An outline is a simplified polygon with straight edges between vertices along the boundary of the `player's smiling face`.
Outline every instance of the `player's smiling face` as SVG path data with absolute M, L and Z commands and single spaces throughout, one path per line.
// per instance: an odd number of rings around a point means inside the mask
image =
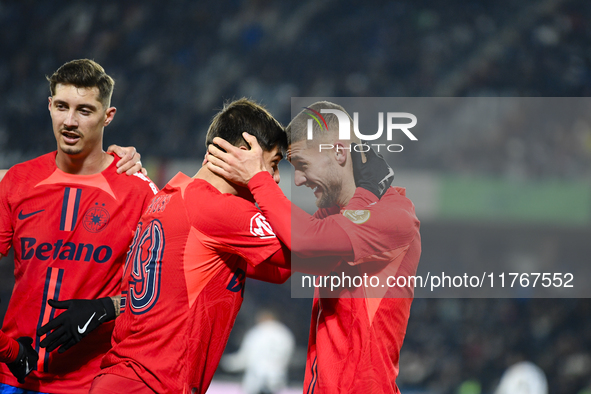
M 113 119 L 116 109 L 112 107 L 105 109 L 99 98 L 99 91 L 97 87 L 85 88 L 67 84 L 56 84 L 55 94 L 49 98 L 49 109 L 52 121 L 54 134 L 56 138 L 59 151 L 71 156 L 83 156 L 95 151 L 102 151 L 102 142 L 103 128 Z
M 297 186 L 306 186 L 312 189 L 316 198 L 316 205 L 320 208 L 326 208 L 334 205 L 338 203 L 342 188 L 342 183 L 340 178 L 335 169 L 335 162 L 331 158 L 330 152 L 318 152 L 318 146 L 314 146 L 308 147 L 307 141 L 300 141 L 291 144 L 288 150 L 288 159 L 294 167 L 294 181 Z

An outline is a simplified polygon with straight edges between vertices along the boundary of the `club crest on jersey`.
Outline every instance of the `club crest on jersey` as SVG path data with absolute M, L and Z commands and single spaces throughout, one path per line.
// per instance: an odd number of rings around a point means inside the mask
M 92 233 L 97 233 L 101 231 L 108 225 L 110 218 L 108 211 L 104 207 L 105 203 L 100 206 L 99 207 L 99 203 L 95 203 L 95 206 L 89 209 L 85 214 L 83 218 L 83 222 L 84 228 L 88 231 Z
M 259 237 L 262 239 L 272 238 L 276 237 L 271 226 L 266 219 L 261 213 L 257 213 L 251 218 L 250 223 L 250 232 L 254 235 Z
M 343 212 L 343 216 L 350 220 L 354 223 L 356 224 L 360 224 L 364 223 L 369 220 L 371 214 L 369 210 L 346 210 L 344 211 Z

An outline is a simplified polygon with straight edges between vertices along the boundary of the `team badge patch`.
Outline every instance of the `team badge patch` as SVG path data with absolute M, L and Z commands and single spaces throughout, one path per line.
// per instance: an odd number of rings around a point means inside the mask
M 104 207 L 104 203 L 102 208 L 99 204 L 95 202 L 95 206 L 91 208 L 86 212 L 84 216 L 83 221 L 84 228 L 88 231 L 93 233 L 97 233 L 101 231 L 108 225 L 110 218 L 108 211 Z
M 251 218 L 250 223 L 250 232 L 254 235 L 260 237 L 261 239 L 272 238 L 276 237 L 271 226 L 266 219 L 261 213 L 257 213 Z
M 361 224 L 366 222 L 370 218 L 371 214 L 369 210 L 344 210 L 343 215 L 354 223 L 357 224 Z

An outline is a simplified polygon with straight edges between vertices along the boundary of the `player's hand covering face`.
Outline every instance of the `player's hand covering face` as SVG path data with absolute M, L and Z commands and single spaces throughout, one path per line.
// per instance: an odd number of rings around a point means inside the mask
M 277 184 L 280 180 L 278 165 L 282 158 L 282 154 L 278 146 L 269 151 L 263 151 L 255 137 L 247 133 L 243 133 L 244 138 L 250 146 L 250 151 L 243 147 L 239 148 L 234 146 L 222 138 L 217 137 L 213 139 L 213 144 L 209 145 L 206 165 L 209 170 L 218 175 L 233 183 L 243 186 L 247 185 L 251 178 L 258 173 L 264 171 L 268 171 L 273 177 Z

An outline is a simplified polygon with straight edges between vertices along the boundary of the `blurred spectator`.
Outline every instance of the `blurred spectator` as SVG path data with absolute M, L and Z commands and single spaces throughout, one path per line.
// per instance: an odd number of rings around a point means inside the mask
M 495 394 L 548 394 L 548 387 L 546 377 L 544 373 L 539 367 L 532 363 L 527 361 L 522 361 L 511 366 L 503 375 Z
M 223 356 L 220 365 L 229 372 L 235 372 L 244 370 L 243 387 L 246 394 L 275 394 L 285 387 L 287 382 L 287 370 L 295 345 L 294 336 L 288 328 L 277 320 L 275 314 L 269 310 L 261 310 L 257 315 L 257 324 L 247 332 L 238 352 Z

